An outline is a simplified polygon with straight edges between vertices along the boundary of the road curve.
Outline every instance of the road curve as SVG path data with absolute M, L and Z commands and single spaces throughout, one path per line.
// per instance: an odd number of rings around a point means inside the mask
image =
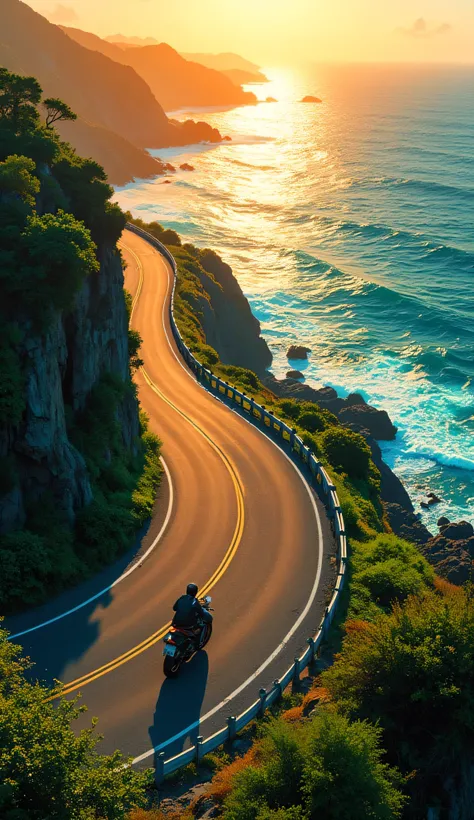
M 315 633 L 322 616 L 331 578 L 330 559 L 334 544 L 323 507 L 308 487 L 293 463 L 270 438 L 204 390 L 182 363 L 171 335 L 168 312 L 173 273 L 164 258 L 143 239 L 125 230 L 121 245 L 127 264 L 126 285 L 134 295 L 132 323 L 142 336 L 144 367 L 137 376 L 141 404 L 149 415 L 151 427 L 164 440 L 163 455 L 169 473 L 160 491 L 156 514 L 141 544 L 147 558 L 136 569 L 111 587 L 122 574 L 130 555 L 98 577 L 40 609 L 8 620 L 8 626 L 35 662 L 35 674 L 49 683 L 57 679 L 65 682 L 68 695 L 80 691 L 91 715 L 98 715 L 104 753 L 119 748 L 142 764 L 153 765 L 153 749 L 165 747 L 167 757 L 180 751 L 201 734 L 208 735 L 223 725 L 227 716 L 239 713 L 254 701 L 260 687 L 268 687 L 306 646 L 306 638 Z M 163 680 L 161 639 L 170 618 L 171 605 L 191 580 L 212 591 L 216 628 L 207 650 L 195 656 L 176 681 Z

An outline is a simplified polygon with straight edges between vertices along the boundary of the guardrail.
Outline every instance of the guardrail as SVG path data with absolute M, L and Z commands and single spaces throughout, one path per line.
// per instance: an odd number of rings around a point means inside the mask
M 276 680 L 270 690 L 261 689 L 257 700 L 241 715 L 228 717 L 226 726 L 208 738 L 198 737 L 196 744 L 177 755 L 167 759 L 164 751 L 158 752 L 156 758 L 156 779 L 159 784 L 165 776 L 192 762 L 200 762 L 203 756 L 230 740 L 252 720 L 264 714 L 265 710 L 281 698 L 284 689 L 293 681 L 298 680 L 302 671 L 312 664 L 331 625 L 344 584 L 346 571 L 347 545 L 343 515 L 335 487 L 327 473 L 316 457 L 292 428 L 252 398 L 221 379 L 196 359 L 184 342 L 174 318 L 174 300 L 177 276 L 176 262 L 168 249 L 152 235 L 128 222 L 127 228 L 146 240 L 162 254 L 170 264 L 174 273 L 174 280 L 169 309 L 170 324 L 178 349 L 185 361 L 201 383 L 213 393 L 239 406 L 252 420 L 282 443 L 286 444 L 304 465 L 307 478 L 325 505 L 336 539 L 338 563 L 337 576 L 332 597 L 315 636 L 307 639 L 308 647 L 301 657 L 297 657 L 292 665 L 280 679 Z

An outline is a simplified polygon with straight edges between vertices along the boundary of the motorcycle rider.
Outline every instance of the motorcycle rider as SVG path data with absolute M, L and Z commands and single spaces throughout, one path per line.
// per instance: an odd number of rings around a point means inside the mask
M 192 629 L 197 639 L 200 635 L 204 624 L 212 622 L 213 618 L 210 612 L 201 605 L 197 597 L 198 587 L 195 583 L 189 583 L 186 590 L 186 594 L 182 595 L 175 603 L 173 607 L 175 614 L 173 618 L 172 625 L 177 628 Z

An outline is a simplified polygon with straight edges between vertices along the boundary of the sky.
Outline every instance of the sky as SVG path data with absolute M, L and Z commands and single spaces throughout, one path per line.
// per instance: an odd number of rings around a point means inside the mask
M 183 52 L 207 52 L 234 51 L 262 65 L 285 65 L 303 62 L 364 62 L 381 61 L 474 63 L 474 0 L 340 0 L 61 0 L 27 0 L 28 4 L 53 22 L 72 26 L 104 36 L 118 33 L 144 37 L 151 36 Z

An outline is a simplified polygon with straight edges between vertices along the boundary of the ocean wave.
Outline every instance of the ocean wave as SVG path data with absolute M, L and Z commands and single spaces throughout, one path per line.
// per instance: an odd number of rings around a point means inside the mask
M 427 459 L 445 467 L 447 467 L 474 472 L 474 459 L 453 454 L 449 455 L 445 453 L 437 451 L 436 449 L 424 448 L 423 447 L 419 450 L 415 449 L 407 450 L 403 450 L 403 454 L 405 458 L 414 459 Z
M 383 224 L 373 223 L 360 223 L 353 221 L 337 221 L 323 218 L 318 221 L 322 224 L 348 235 L 357 238 L 361 237 L 367 240 L 379 239 L 386 242 L 394 241 L 398 244 L 402 241 L 418 249 L 419 258 L 434 263 L 444 263 L 456 265 L 469 272 L 474 272 L 474 253 L 455 246 L 436 242 L 421 232 L 412 232 Z
M 474 191 L 465 187 L 452 185 L 431 180 L 426 180 L 411 178 L 384 177 L 381 184 L 388 185 L 392 187 L 401 188 L 405 190 L 411 190 L 417 194 L 424 193 L 430 197 L 431 208 L 432 206 L 432 196 L 437 195 L 444 197 L 453 197 L 461 199 L 465 202 L 474 203 Z

